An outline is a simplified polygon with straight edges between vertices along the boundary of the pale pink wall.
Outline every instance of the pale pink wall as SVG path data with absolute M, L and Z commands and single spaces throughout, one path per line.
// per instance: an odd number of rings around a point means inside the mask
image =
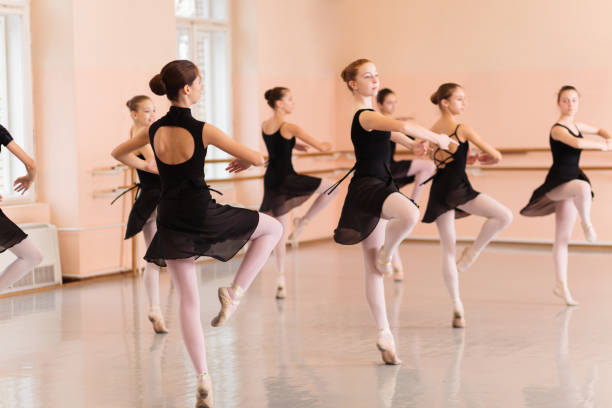
M 612 88 L 610 78 L 612 59 L 607 53 L 595 51 L 607 49 L 612 45 L 612 30 L 607 22 L 612 10 L 612 4 L 605 1 L 572 2 L 567 0 L 556 2 L 495 2 L 483 1 L 434 3 L 391 0 L 375 3 L 358 0 L 342 2 L 344 19 L 341 42 L 345 46 L 337 48 L 346 61 L 338 67 L 358 57 L 371 58 L 376 62 L 383 85 L 396 90 L 400 100 L 400 112 L 414 114 L 420 123 L 429 127 L 437 118 L 437 108 L 429 102 L 429 96 L 441 82 L 458 82 L 465 87 L 468 99 L 468 108 L 462 120 L 471 125 L 487 140 L 498 147 L 521 147 L 548 146 L 548 130 L 558 117 L 555 101 L 557 88 L 568 83 L 577 86 L 582 94 L 580 120 L 610 129 L 612 122 L 610 115 Z M 518 212 L 526 203 L 532 192 L 544 179 L 545 171 L 533 172 L 487 172 L 471 178 L 476 188 L 493 196 L 513 210 L 515 221 L 500 237 L 511 239 L 552 239 L 553 217 L 536 219 L 519 216 Z M 611 172 L 589 172 L 598 195 L 594 203 L 593 218 L 602 240 L 612 241 L 612 222 L 605 214 Z M 337 135 L 348 129 L 351 116 L 346 114 L 350 101 L 349 93 L 338 87 L 343 93 L 338 100 Z M 475 216 L 457 222 L 457 235 L 467 237 L 474 236 L 483 220 Z M 435 227 L 420 224 L 414 231 L 413 236 L 436 236 Z M 532 155 L 534 163 L 549 165 L 550 154 Z M 583 158 L 584 165 L 598 160 L 597 153 L 586 152 Z M 513 164 L 520 158 L 516 156 L 506 156 L 503 164 Z M 582 234 L 577 227 L 573 238 L 582 240 Z M 357 26 L 355 21 L 368 21 L 367 25 Z M 612 156 L 603 156 L 608 163 Z
M 61 0 L 41 0 L 32 3 L 32 43 L 36 142 L 41 171 L 39 187 L 40 199 L 51 205 L 51 221 L 59 227 L 85 228 L 84 231 L 59 232 L 64 274 L 83 277 L 123 267 L 126 263 L 127 257 L 122 260 L 122 228 L 87 230 L 92 227 L 122 223 L 124 207 L 119 203 L 111 207 L 109 198 L 93 198 L 93 191 L 116 187 L 125 183 L 125 176 L 93 176 L 91 172 L 94 168 L 116 164 L 109 154 L 115 145 L 128 137 L 130 121 L 125 102 L 129 97 L 139 93 L 149 94 L 148 81 L 164 64 L 175 57 L 175 22 L 173 2 L 138 0 L 127 2 L 115 0 L 101 2 L 92 0 L 67 1 Z M 167 102 L 156 97 L 160 113 L 167 109 Z M 118 245 L 105 245 L 111 241 Z
M 604 52 L 612 43 L 612 33 L 607 20 L 612 11 L 612 4 L 605 1 L 591 1 L 579 4 L 568 0 L 557 2 L 496 2 L 484 1 L 431 3 L 397 0 L 374 2 L 362 0 L 320 1 L 286 1 L 258 0 L 256 14 L 251 14 L 251 25 L 255 27 L 257 42 L 257 79 L 259 91 L 256 97 L 260 121 L 270 113 L 261 95 L 270 86 L 283 85 L 292 89 L 298 107 L 291 119 L 318 137 L 334 141 L 336 148 L 350 148 L 351 97 L 339 78 L 339 72 L 349 62 L 362 56 L 376 61 L 383 85 L 393 88 L 400 98 L 400 112 L 414 114 L 420 123 L 429 127 L 437 117 L 437 110 L 427 99 L 441 82 L 454 81 L 463 84 L 468 96 L 468 109 L 462 120 L 476 128 L 481 135 L 497 147 L 528 147 L 547 146 L 549 126 L 556 120 L 555 92 L 562 84 L 571 83 L 579 88 L 583 97 L 580 120 L 611 129 L 610 107 L 612 58 Z M 508 205 L 516 215 L 514 223 L 501 237 L 512 239 L 551 239 L 552 217 L 535 220 L 518 216 L 518 211 L 527 201 L 533 188 L 542 182 L 545 172 L 487 172 L 472 179 L 477 187 Z M 603 240 L 612 240 L 612 223 L 600 214 L 599 205 L 605 206 L 605 198 L 598 194 L 593 212 Z M 336 213 L 317 221 L 313 227 L 317 236 L 329 235 L 330 227 L 337 219 L 340 204 L 336 204 Z M 457 223 L 458 236 L 473 236 L 481 222 L 476 216 Z M 248 135 L 241 133 L 247 129 L 234 128 L 245 141 L 259 138 L 258 122 L 250 111 Z M 610 173 L 590 172 L 596 190 L 605 192 Z M 436 236 L 435 227 L 419 224 L 413 235 Z M 550 163 L 549 155 L 533 156 L 536 163 Z M 516 156 L 507 156 L 503 164 L 511 164 L 518 160 Z M 585 153 L 584 164 L 591 162 L 593 153 Z M 253 98 L 253 83 L 249 82 L 249 98 Z M 427 190 L 421 202 L 424 211 Z M 582 238 L 578 230 L 574 238 Z M 512 183 L 519 177 L 522 183 Z
M 264 91 L 274 86 L 284 86 L 291 89 L 296 103 L 296 110 L 289 120 L 299 125 L 315 137 L 335 144 L 335 124 L 336 94 L 334 87 L 336 66 L 329 61 L 334 58 L 335 52 L 333 39 L 336 31 L 336 4 L 325 0 L 305 1 L 292 0 L 280 2 L 271 0 L 261 0 L 246 2 L 234 0 L 232 13 L 233 71 L 234 137 L 248 146 L 266 152 L 261 136 L 260 123 L 272 113 L 263 99 Z M 309 239 L 329 237 L 336 223 L 341 203 L 339 199 L 335 201 L 309 227 L 302 237 Z M 258 208 L 263 195 L 262 180 L 237 183 L 234 199 L 251 208 Z M 326 164 L 311 163 L 298 161 L 295 168 L 332 167 Z M 309 202 L 296 211 L 300 215 L 307 209 Z M 225 202 L 230 197 L 222 197 Z

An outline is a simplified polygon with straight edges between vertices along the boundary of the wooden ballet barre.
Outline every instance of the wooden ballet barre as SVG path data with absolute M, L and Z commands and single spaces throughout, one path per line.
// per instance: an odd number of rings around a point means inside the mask
M 94 198 L 100 198 L 115 197 L 120 194 L 133 187 L 133 185 L 124 185 L 113 188 L 114 189 L 97 190 L 93 192 Z M 245 181 L 263 179 L 264 175 L 259 173 L 258 175 L 246 176 L 236 176 L 224 178 L 214 178 L 206 179 L 206 183 L 222 183 L 238 181 Z M 299 172 L 302 174 L 317 175 L 315 174 L 333 173 L 339 171 L 348 171 L 350 167 L 337 167 L 333 168 L 310 170 Z
M 547 165 L 507 166 L 503 165 L 494 165 L 492 166 L 468 166 L 468 170 L 485 171 L 548 171 L 551 167 Z M 263 179 L 264 174 L 258 174 L 249 176 L 236 176 L 224 178 L 214 178 L 206 179 L 206 183 L 224 183 L 240 181 L 246 181 Z M 111 189 L 93 191 L 94 198 L 103 198 L 114 197 L 122 193 L 134 185 L 124 185 Z M 338 166 L 340 167 L 313 170 L 301 171 L 302 174 L 313 175 L 338 172 L 339 171 L 347 171 L 351 168 L 344 166 Z M 591 165 L 581 166 L 584 171 L 612 171 L 612 166 Z
M 330 156 L 334 158 L 338 158 L 344 156 L 349 158 L 353 158 L 354 154 L 353 150 L 336 150 L 328 152 L 318 152 L 293 154 L 292 157 L 297 159 L 323 157 Z M 503 154 L 509 155 L 534 153 L 539 152 L 550 152 L 550 148 L 546 147 L 533 147 L 529 148 L 497 148 Z M 110 166 L 92 169 L 92 174 L 96 175 L 111 174 L 118 174 L 128 169 L 128 167 L 122 164 L 118 164 Z M 226 158 L 224 159 L 207 159 L 204 164 L 216 164 L 229 163 L 235 159 L 233 158 Z M 416 157 L 410 150 L 397 150 L 396 155 L 401 156 Z M 599 151 L 596 149 L 582 149 L 585 151 Z M 267 161 L 268 156 L 264 156 Z
M 93 175 L 116 174 L 120 174 L 128 169 L 128 166 L 121 164 L 117 164 L 115 165 L 106 167 L 96 168 L 93 169 L 92 172 Z
M 111 189 L 100 190 L 96 190 L 92 193 L 94 198 L 104 198 L 115 197 L 120 194 L 124 192 L 132 186 L 121 186 Z
M 244 181 L 261 179 L 265 178 L 263 174 L 248 176 L 237 176 L 225 178 L 214 178 L 205 180 L 209 183 L 220 183 L 238 181 Z M 351 168 L 347 167 L 337 167 L 333 168 L 314 170 L 300 171 L 300 174 L 312 175 L 328 173 L 333 173 L 337 171 L 347 171 Z

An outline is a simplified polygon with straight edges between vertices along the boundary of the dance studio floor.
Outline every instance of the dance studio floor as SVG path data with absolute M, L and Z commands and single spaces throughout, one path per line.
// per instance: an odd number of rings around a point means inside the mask
M 468 328 L 451 330 L 451 306 L 439 272 L 438 248 L 436 244 L 404 243 L 400 251 L 407 271 L 404 284 L 387 283 L 388 309 L 403 366 L 383 366 L 375 346 L 376 332 L 364 298 L 360 247 L 346 247 L 320 242 L 288 252 L 288 299 L 279 302 L 274 299 L 274 267 L 270 261 L 247 295 L 239 310 L 227 326 L 214 330 L 208 323 L 218 309 L 216 287 L 229 282 L 238 262 L 201 264 L 199 269 L 202 316 L 217 407 L 274 408 L 329 407 L 612 407 L 612 267 L 612 253 L 570 252 L 570 282 L 575 298 L 583 303 L 577 308 L 567 308 L 551 293 L 553 277 L 549 250 L 490 248 L 461 279 Z M 116 278 L 0 300 L 0 407 L 193 407 L 196 378 L 180 337 L 177 314 L 177 293 L 171 287 L 168 273 L 161 273 L 161 300 L 170 334 L 155 336 L 146 317 L 146 297 L 141 279 Z

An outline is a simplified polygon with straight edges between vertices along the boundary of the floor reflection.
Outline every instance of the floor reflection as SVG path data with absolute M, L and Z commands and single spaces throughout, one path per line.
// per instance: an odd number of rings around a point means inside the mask
M 580 310 L 574 307 L 567 307 L 556 316 L 557 332 L 558 341 L 555 349 L 556 353 L 556 366 L 558 378 L 558 386 L 550 387 L 529 386 L 524 389 L 525 404 L 530 407 L 571 408 L 577 407 L 584 408 L 596 407 L 596 392 L 599 381 L 599 373 L 596 363 L 589 364 L 588 370 L 582 381 L 577 379 L 570 357 L 569 328 L 573 313 L 580 314 Z
M 229 284 L 241 259 L 226 263 L 205 263 L 197 267 L 209 367 L 213 377 L 216 408 L 253 407 L 286 408 L 315 407 L 387 408 L 404 407 L 603 407 L 612 405 L 612 390 L 605 386 L 612 381 L 612 356 L 609 351 L 612 330 L 608 288 L 612 286 L 606 254 L 572 254 L 584 272 L 573 279 L 572 286 L 582 301 L 580 308 L 565 308 L 557 315 L 560 304 L 550 293 L 550 275 L 539 272 L 550 267 L 549 251 L 485 251 L 474 268 L 460 278 L 469 325 L 465 330 L 450 329 L 448 297 L 433 259 L 440 259 L 437 245 L 401 245 L 404 255 L 418 251 L 420 258 L 412 257 L 404 283 L 386 282 L 387 306 L 396 346 L 404 363 L 400 366 L 384 366 L 375 347 L 375 328 L 365 300 L 360 250 L 356 247 L 342 247 L 324 243 L 288 251 L 287 266 L 288 298 L 280 302 L 274 298 L 276 276 L 272 261 L 264 268 L 228 325 L 214 330 L 208 323 L 218 309 L 217 287 Z M 170 333 L 156 336 L 146 316 L 148 306 L 142 278 L 111 279 L 0 300 L 0 407 L 36 408 L 107 407 L 193 407 L 196 377 L 181 338 L 177 307 L 178 299 L 167 271 L 160 275 L 161 304 Z

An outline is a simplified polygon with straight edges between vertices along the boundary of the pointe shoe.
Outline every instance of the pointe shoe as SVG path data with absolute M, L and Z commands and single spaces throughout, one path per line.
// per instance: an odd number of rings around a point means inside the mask
M 460 312 L 461 311 L 454 310 L 453 312 L 452 327 L 455 328 L 465 328 L 465 322 L 464 313 Z
M 385 336 L 381 333 L 378 337 L 376 343 L 377 348 L 381 353 L 382 359 L 386 365 L 398 365 L 402 363 L 396 354 L 394 342 L 392 336 Z
M 148 314 L 148 318 L 151 323 L 152 323 L 154 331 L 159 334 L 165 333 L 169 333 L 165 325 L 163 317 L 161 313 L 156 311 L 152 311 Z
M 567 306 L 578 306 L 579 302 L 573 299 L 570 292 L 568 288 L 561 285 L 557 285 L 553 290 L 553 294 L 554 294 L 564 300 Z
M 452 327 L 455 328 L 465 328 L 466 322 L 465 324 L 464 309 L 462 303 L 458 300 L 454 302 L 453 311 Z
M 213 408 L 213 400 L 212 385 L 210 377 L 207 373 L 205 374 L 198 375 L 198 380 L 196 396 L 196 408 Z
M 457 262 L 457 270 L 461 273 L 466 271 L 473 263 L 477 259 L 477 255 L 471 247 L 466 247 L 463 251 L 461 256 Z
M 217 316 L 211 320 L 211 325 L 214 327 L 218 327 L 224 324 L 231 316 L 237 308 L 237 307 L 240 302 L 236 299 L 232 300 L 227 287 L 222 287 L 218 289 L 218 297 L 221 304 L 221 308 Z
M 309 220 L 303 217 L 295 217 L 293 221 L 294 230 L 291 233 L 288 237 L 288 241 L 293 242 L 291 241 L 296 241 L 298 237 L 302 232 L 309 222 Z
M 285 299 L 286 297 L 286 291 L 284 285 L 278 285 L 277 288 L 276 295 L 276 299 Z
M 597 235 L 592 224 L 581 223 L 581 224 L 586 241 L 591 242 L 596 242 L 597 238 Z
M 376 260 L 376 268 L 379 273 L 384 276 L 391 276 L 393 273 L 392 259 L 392 255 L 387 255 L 384 251 L 382 246 L 378 252 Z

